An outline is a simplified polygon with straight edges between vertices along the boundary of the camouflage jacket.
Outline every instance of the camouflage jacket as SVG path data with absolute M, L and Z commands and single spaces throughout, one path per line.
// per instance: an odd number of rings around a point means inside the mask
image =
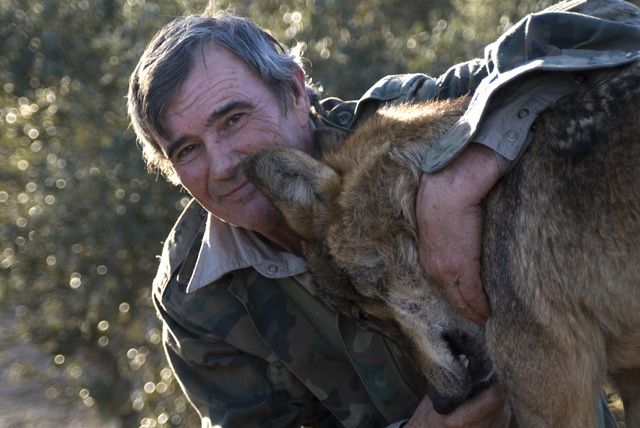
M 183 212 L 165 242 L 158 272 L 153 285 L 153 299 L 163 326 L 164 345 L 171 367 L 185 392 L 202 417 L 203 426 L 248 427 L 254 426 L 381 427 L 409 417 L 425 393 L 425 384 L 404 359 L 395 345 L 376 334 L 361 329 L 326 306 L 291 278 L 269 279 L 251 268 L 232 270 L 215 282 L 191 292 L 186 288 L 197 261 L 207 215 L 196 203 L 191 203 Z M 580 14 L 553 11 L 527 17 L 488 49 L 485 58 L 456 66 L 436 80 L 422 74 L 390 76 L 377 83 L 358 101 L 324 100 L 318 125 L 350 129 L 383 103 L 453 97 L 476 90 L 471 109 L 446 138 L 453 139 L 455 150 L 443 143 L 426 169 L 440 167 L 475 135 L 480 120 L 506 92 L 501 89 L 515 87 L 508 82 L 519 81 L 541 70 L 574 76 L 576 72 L 620 65 L 638 58 L 639 25 L 591 18 Z M 608 7 L 601 10 L 602 16 L 632 21 L 638 17 L 637 8 L 617 0 L 569 1 L 567 7 Z M 518 111 L 506 101 L 506 111 Z M 576 49 L 577 42 L 591 40 Z M 544 81 L 535 87 L 544 91 Z

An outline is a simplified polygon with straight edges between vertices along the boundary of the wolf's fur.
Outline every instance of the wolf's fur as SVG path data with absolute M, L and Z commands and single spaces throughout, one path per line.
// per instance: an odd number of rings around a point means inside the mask
M 415 200 L 422 156 L 431 144 L 453 124 L 466 108 L 467 99 L 387 107 L 359 127 L 339 146 L 328 137 L 321 161 L 287 148 L 271 148 L 257 154 L 247 161 L 247 172 L 282 212 L 304 241 L 305 255 L 325 298 L 335 309 L 392 337 L 430 382 L 430 395 L 439 409 L 446 410 L 464 400 L 475 386 L 486 381 L 491 372 L 487 352 L 508 395 L 520 427 L 595 427 L 597 395 L 607 375 L 621 392 L 628 426 L 640 426 L 640 64 L 633 64 L 608 79 L 556 103 L 538 118 L 530 149 L 487 197 L 484 207 L 483 280 L 493 312 L 486 326 L 486 344 L 481 330 L 452 310 L 439 286 L 430 283 L 419 266 L 416 247 Z

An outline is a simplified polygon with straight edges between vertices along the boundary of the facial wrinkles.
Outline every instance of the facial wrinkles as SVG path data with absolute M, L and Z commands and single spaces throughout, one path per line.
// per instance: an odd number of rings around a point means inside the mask
M 198 118 L 198 127 L 204 125 L 209 114 L 213 111 L 213 107 L 220 104 L 226 99 L 236 94 L 230 92 L 233 87 L 233 77 L 223 79 L 213 82 L 208 80 L 201 82 L 194 82 L 185 94 L 171 104 L 172 116 L 179 118 L 186 118 L 190 122 L 190 118 Z M 193 129 L 187 129 L 179 131 L 187 133 L 193 132 Z M 221 95 L 226 93 L 230 95 L 225 95 L 222 100 L 217 100 Z

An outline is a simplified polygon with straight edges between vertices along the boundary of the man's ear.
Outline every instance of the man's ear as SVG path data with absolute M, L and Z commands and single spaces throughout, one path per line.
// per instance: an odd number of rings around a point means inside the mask
M 290 227 L 305 240 L 311 240 L 318 238 L 327 221 L 328 203 L 339 182 L 337 174 L 328 166 L 314 159 L 303 152 L 289 147 L 275 146 L 258 151 L 247 158 L 243 163 L 245 173 L 283 214 Z
M 290 83 L 291 91 L 291 100 L 290 100 L 292 109 L 300 113 L 301 117 L 304 122 L 308 121 L 311 104 L 307 90 L 305 72 L 299 67 L 294 70 Z

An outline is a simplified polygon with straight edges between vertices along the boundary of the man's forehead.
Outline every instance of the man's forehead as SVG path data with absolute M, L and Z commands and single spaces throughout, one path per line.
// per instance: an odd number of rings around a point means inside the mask
M 163 110 L 170 109 L 174 113 L 179 113 L 181 105 L 187 105 L 195 98 L 208 91 L 213 95 L 225 96 L 224 92 L 230 90 L 244 92 L 249 88 L 258 86 L 267 89 L 264 83 L 254 71 L 239 57 L 227 48 L 218 45 L 210 41 L 201 47 L 195 56 L 193 66 L 184 80 L 167 100 Z
M 229 68 L 242 68 L 248 70 L 247 64 L 236 54 L 229 49 L 214 42 L 207 42 L 200 47 L 197 54 L 194 58 L 194 69 L 197 67 L 201 67 L 205 71 Z

